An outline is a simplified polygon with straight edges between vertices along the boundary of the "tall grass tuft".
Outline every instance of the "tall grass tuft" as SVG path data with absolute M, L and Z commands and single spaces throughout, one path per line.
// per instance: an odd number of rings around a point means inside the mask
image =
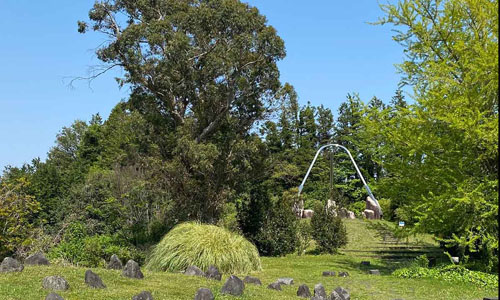
M 165 235 L 161 242 L 155 246 L 149 257 L 146 265 L 146 269 L 157 271 L 180 271 L 186 269 L 189 265 L 194 265 L 206 271 L 210 265 L 215 265 L 222 273 L 243 274 L 256 270 L 261 270 L 261 264 L 259 255 L 255 246 L 243 237 L 218 226 L 195 223 L 184 223 L 178 225 Z

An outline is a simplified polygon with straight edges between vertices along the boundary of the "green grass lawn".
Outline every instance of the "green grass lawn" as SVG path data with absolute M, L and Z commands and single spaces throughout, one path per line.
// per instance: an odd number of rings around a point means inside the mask
M 395 240 L 387 230 L 388 222 L 373 222 L 358 220 L 348 220 L 349 245 L 337 255 L 305 255 L 301 256 L 291 255 L 281 258 L 262 258 L 263 271 L 249 274 L 260 278 L 264 286 L 246 285 L 244 295 L 238 299 L 298 299 L 296 292 L 299 285 L 305 283 L 313 290 L 314 285 L 321 282 L 329 292 L 340 285 L 351 292 L 351 299 L 395 299 L 400 298 L 408 300 L 425 299 L 481 299 L 487 296 L 498 296 L 496 289 L 486 289 L 470 284 L 460 284 L 428 279 L 402 279 L 390 275 L 391 271 L 410 259 L 422 253 L 433 255 L 440 254 L 435 244 L 429 236 L 413 237 L 404 242 Z M 42 278 L 51 275 L 61 275 L 70 283 L 70 290 L 58 293 L 67 300 L 116 299 L 131 299 L 133 295 L 145 290 L 151 291 L 155 299 L 193 299 L 197 288 L 208 287 L 213 291 L 216 299 L 237 299 L 234 297 L 219 294 L 227 274 L 221 282 L 195 277 L 190 277 L 180 274 L 143 271 L 145 278 L 141 280 L 129 279 L 121 276 L 121 272 L 103 269 L 91 269 L 100 276 L 108 287 L 103 290 L 95 290 L 87 287 L 84 282 L 84 272 L 88 268 L 53 266 L 26 267 L 22 273 L 0 274 L 0 300 L 19 300 L 42 299 L 50 292 L 41 287 Z M 266 289 L 267 285 L 280 277 L 292 277 L 296 283 L 292 286 L 283 286 L 282 292 Z M 327 270 L 337 271 L 346 271 L 351 275 L 345 278 L 337 277 L 322 277 L 322 272 Z M 367 269 L 378 268 L 383 273 L 379 276 L 367 274 Z M 360 267 L 361 260 L 370 260 L 372 267 Z M 245 274 L 237 274 L 243 278 Z

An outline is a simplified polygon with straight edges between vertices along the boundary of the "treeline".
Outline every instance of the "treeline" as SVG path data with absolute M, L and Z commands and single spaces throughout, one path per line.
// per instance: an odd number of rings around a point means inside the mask
M 407 102 L 400 90 L 386 103 L 375 97 L 365 104 L 356 94 L 348 95 L 335 114 L 323 106 L 300 105 L 292 85 L 280 83 L 276 62 L 285 56 L 284 43 L 255 8 L 237 1 L 210 1 L 137 3 L 133 1 L 96 2 L 89 14 L 92 29 L 105 34 L 110 42 L 97 49 L 97 55 L 106 65 L 123 67 L 126 76 L 118 81 L 131 87 L 130 99 L 117 105 L 105 121 L 97 114 L 88 122 L 76 121 L 58 134 L 55 147 L 50 150 L 46 161 L 36 160 L 25 166 L 7 168 L 1 178 L 0 207 L 0 256 L 17 252 L 18 256 L 40 249 L 67 260 L 90 264 L 96 263 L 93 259 L 119 251 L 122 257 L 144 258 L 145 249 L 156 242 L 174 225 L 190 220 L 220 225 L 242 233 L 257 245 L 262 254 L 279 255 L 295 250 L 296 230 L 291 210 L 300 183 L 318 146 L 332 142 L 346 146 L 352 153 L 382 206 L 385 219 L 405 221 L 414 232 L 429 232 L 436 235 L 449 252 L 459 255 L 473 267 L 491 271 L 498 265 L 498 29 L 497 1 L 482 0 L 472 3 L 460 1 L 402 1 L 397 5 L 382 6 L 387 16 L 379 23 L 397 25 L 401 31 L 393 38 L 404 46 L 407 59 L 399 67 L 403 83 L 413 86 L 413 100 Z M 325 153 L 314 168 L 302 194 L 306 208 L 314 208 L 332 198 L 341 205 L 357 212 L 363 209 L 366 194 L 346 154 L 334 151 Z M 84 34 L 90 27 L 86 22 L 78 22 L 78 30 Z M 128 22 L 120 23 L 115 14 L 127 15 Z M 333 162 L 333 188 L 330 188 L 330 166 Z

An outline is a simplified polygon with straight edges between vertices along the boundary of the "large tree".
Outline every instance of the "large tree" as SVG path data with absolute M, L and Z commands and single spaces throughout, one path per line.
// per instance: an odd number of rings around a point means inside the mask
M 281 85 L 276 63 L 285 56 L 284 42 L 257 9 L 236 0 L 105 0 L 95 3 L 89 14 L 92 29 L 104 34 L 109 41 L 97 49 L 97 56 L 104 64 L 102 72 L 114 67 L 121 67 L 125 72 L 124 78 L 118 79 L 119 83 L 130 86 L 132 91 L 129 102 L 132 108 L 140 112 L 154 128 L 153 135 L 165 162 L 164 172 L 180 214 L 179 219 L 196 219 L 215 223 L 223 210 L 224 203 L 238 198 L 237 194 L 243 192 L 243 179 L 248 177 L 247 172 L 256 172 L 256 161 L 250 158 L 259 151 L 252 132 L 257 121 L 264 120 L 275 106 L 280 95 Z M 89 25 L 79 21 L 79 32 L 85 32 Z
M 404 76 L 404 82 L 411 84 L 414 88 L 415 103 L 407 107 L 403 103 L 392 112 L 393 116 L 388 123 L 368 122 L 366 128 L 379 136 L 383 134 L 386 159 L 384 166 L 389 175 L 385 181 L 383 192 L 401 205 L 397 212 L 398 217 L 415 224 L 417 229 L 434 233 L 453 245 L 458 245 L 460 250 L 474 254 L 477 250 L 493 264 L 498 262 L 498 226 L 496 220 L 498 216 L 498 21 L 498 1 L 483 0 L 471 1 L 404 0 L 395 5 L 383 5 L 387 16 L 380 22 L 395 25 L 399 30 L 393 38 L 404 46 L 407 58 L 399 67 Z
M 185 123 L 187 118 L 193 118 L 195 122 L 193 132 L 198 142 L 206 140 L 223 125 L 228 123 L 239 133 L 247 132 L 256 120 L 262 119 L 280 86 L 279 72 L 275 62 L 285 56 L 284 44 L 274 28 L 266 24 L 266 18 L 255 8 L 236 0 L 106 0 L 96 2 L 89 13 L 93 30 L 104 33 L 110 41 L 97 50 L 97 56 L 110 68 L 118 66 L 125 70 L 125 76 L 119 82 L 132 86 L 133 94 L 141 96 L 136 104 L 144 113 L 162 117 L 164 122 L 175 128 Z M 88 25 L 79 21 L 79 32 L 85 32 Z

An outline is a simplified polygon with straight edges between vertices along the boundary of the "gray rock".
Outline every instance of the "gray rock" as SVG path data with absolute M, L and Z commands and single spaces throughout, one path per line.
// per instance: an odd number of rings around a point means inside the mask
M 46 300 L 64 300 L 64 298 L 56 293 L 52 292 L 53 293 L 48 294 L 45 299 Z
M 109 262 L 107 266 L 108 269 L 121 270 L 123 269 L 123 265 L 122 262 L 116 254 L 113 254 L 111 257 Z
M 103 284 L 103 283 L 101 278 L 96 274 L 91 271 L 92 270 L 87 270 L 85 273 L 85 283 L 89 286 L 93 288 L 102 289 L 107 287 Z
M 333 295 L 334 291 L 340 298 L 337 299 L 339 300 L 350 300 L 350 296 L 349 292 L 345 289 L 341 287 L 337 287 L 332 293 Z M 335 298 L 331 298 L 331 300 L 338 300 Z
M 144 276 L 140 269 L 140 267 L 138 263 L 133 260 L 129 260 L 126 264 L 123 270 L 122 275 L 126 277 L 140 279 L 144 278 Z
M 31 255 L 25 260 L 25 264 L 30 265 L 48 265 L 50 264 L 48 260 L 44 255 L 43 253 L 39 252 L 36 253 Z
M 205 276 L 205 273 L 199 268 L 195 266 L 189 266 L 184 272 L 185 275 L 194 276 Z
M 320 283 L 318 284 L 316 284 L 314 288 L 314 296 L 320 297 L 322 299 L 326 299 L 327 297 L 326 292 L 324 286 Z
M 459 257 L 451 257 L 451 259 L 454 264 L 458 264 L 459 262 Z
M 24 266 L 17 260 L 13 258 L 9 257 L 5 257 L 0 265 L 0 273 L 5 272 L 21 272 L 24 268 Z
M 348 215 L 347 218 L 350 219 L 356 219 L 355 213 L 351 211 L 348 211 Z
M 49 277 L 45 277 L 42 281 L 42 287 L 46 289 L 53 290 L 68 290 L 69 288 L 69 284 L 63 277 L 57 276 L 47 276 Z
M 229 294 L 234 296 L 238 296 L 242 295 L 244 289 L 244 285 L 243 281 L 236 276 L 235 275 L 231 275 L 226 281 L 221 291 L 222 294 Z
M 343 300 L 341 296 L 334 290 L 335 291 L 332 291 L 328 298 L 328 300 Z
M 286 285 L 293 285 L 294 281 L 293 282 L 293 278 L 289 278 L 285 277 L 286 278 L 279 278 L 277 281 L 278 283 Z
M 206 277 L 210 279 L 214 279 L 220 281 L 222 277 L 221 273 L 219 272 L 218 268 L 212 265 L 212 266 L 209 267 L 205 275 Z
M 336 272 L 334 271 L 323 271 L 322 275 L 326 277 L 327 276 L 335 276 L 336 274 Z
M 200 288 L 195 295 L 194 300 L 213 300 L 215 299 L 213 294 L 210 289 L 206 288 Z
M 305 210 L 303 210 L 302 214 L 302 218 L 312 218 L 314 214 L 314 211 L 309 209 Z
M 342 218 L 347 218 L 348 216 L 348 210 L 345 208 L 340 208 L 340 210 L 338 212 L 339 217 Z
M 282 285 L 278 282 L 274 282 L 270 284 L 266 287 L 269 289 L 272 289 L 280 291 L 282 291 L 281 286 Z
M 367 218 L 365 219 L 375 219 L 375 212 L 373 210 L 365 209 L 363 213 L 365 214 L 363 215 Z
M 244 283 L 259 285 L 263 285 L 262 284 L 259 278 L 248 276 L 246 276 L 243 281 L 244 281 Z
M 370 261 L 361 261 L 361 265 L 368 266 L 370 266 L 371 262 L 370 264 Z
M 309 300 L 327 300 L 323 298 L 318 296 L 314 296 Z
M 152 295 L 149 291 L 142 291 L 142 292 L 132 297 L 132 300 L 154 300 L 153 296 Z
M 380 271 L 377 269 L 373 269 L 375 270 L 369 270 L 369 274 L 374 275 L 380 275 Z
M 297 291 L 297 296 L 305 298 L 310 298 L 311 296 L 310 290 L 309 289 L 307 285 L 303 284 L 301 285 L 300 285 Z
M 367 196 L 365 203 L 366 204 L 366 208 L 365 213 L 367 209 L 373 211 L 373 219 L 381 219 L 382 217 L 382 212 L 380 208 L 373 199 L 369 196 Z
M 338 276 L 341 277 L 348 277 L 349 276 L 348 272 L 339 272 Z

